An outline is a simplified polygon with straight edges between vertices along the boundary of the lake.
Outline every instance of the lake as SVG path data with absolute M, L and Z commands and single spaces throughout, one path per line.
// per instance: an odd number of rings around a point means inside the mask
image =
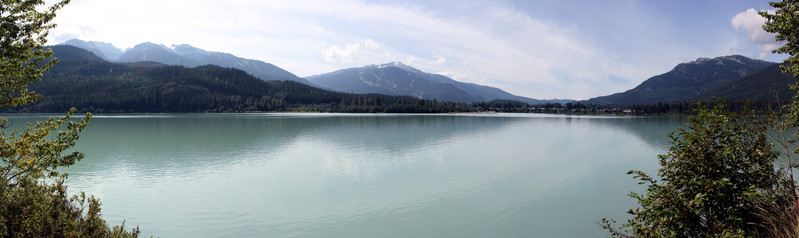
M 667 135 L 685 122 L 681 117 L 568 116 L 539 114 L 452 114 L 430 115 L 376 114 L 266 113 L 262 114 L 123 114 L 95 115 L 74 149 L 86 153 L 84 159 L 68 169 L 70 191 L 83 191 L 101 198 L 104 218 L 112 225 L 126 221 L 127 226 L 140 226 L 143 234 L 164 237 L 607 237 L 595 222 L 603 217 L 626 221 L 626 210 L 636 207 L 636 201 L 626 196 L 630 191 L 645 191 L 626 172 L 634 168 L 655 174 L 658 168 L 657 155 L 665 153 L 670 145 Z M 16 123 L 46 119 L 46 114 L 21 114 L 9 116 Z

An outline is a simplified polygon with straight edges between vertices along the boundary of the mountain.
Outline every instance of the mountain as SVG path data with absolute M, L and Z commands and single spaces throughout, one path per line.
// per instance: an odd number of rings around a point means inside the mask
M 272 64 L 256 60 L 240 58 L 228 53 L 206 51 L 186 44 L 169 47 L 162 45 L 148 42 L 139 44 L 123 52 L 107 43 L 97 42 L 86 42 L 76 39 L 61 43 L 71 45 L 91 51 L 109 61 L 126 63 L 135 62 L 150 61 L 170 65 L 177 65 L 189 67 L 194 67 L 204 65 L 214 65 L 225 67 L 240 69 L 245 71 L 262 80 L 277 80 L 282 81 L 286 80 L 299 82 L 310 85 L 310 82 Z M 117 50 L 107 49 L 109 46 Z
M 62 112 L 74 107 L 82 111 L 101 112 L 230 112 L 253 111 L 311 111 L 334 112 L 413 112 L 422 113 L 471 111 L 471 107 L 450 103 L 440 103 L 403 96 L 371 95 L 357 95 L 328 91 L 292 81 L 264 81 L 243 70 L 210 65 L 187 68 L 183 66 L 171 66 L 154 62 L 117 63 L 107 61 L 86 50 L 68 45 L 50 46 L 59 62 L 44 73 L 42 81 L 31 83 L 28 88 L 42 95 L 41 99 L 22 107 L 2 109 L 3 111 L 26 112 Z
M 792 96 L 796 95 L 796 90 L 790 89 L 789 85 L 799 82 L 790 74 L 785 74 L 781 72 L 780 65 L 776 64 L 755 73 L 733 81 L 724 85 L 717 89 L 701 95 L 696 99 L 709 100 L 716 98 L 723 98 L 729 101 L 743 100 L 764 101 L 770 101 L 778 99 L 784 101 L 788 101 L 792 100 Z
M 618 105 L 651 104 L 684 100 L 694 98 L 717 89 L 728 83 L 776 64 L 776 63 L 753 59 L 739 55 L 734 55 L 714 58 L 700 58 L 691 62 L 679 64 L 670 71 L 666 73 L 649 78 L 638 86 L 625 92 L 589 99 L 585 103 L 595 104 Z
M 90 51 L 82 48 L 73 46 L 70 44 L 59 44 L 61 45 L 53 46 L 49 47 L 54 53 L 53 57 L 57 58 L 61 61 L 76 62 L 74 61 L 83 62 L 98 62 L 107 61 L 106 59 L 102 58 L 95 52 Z
M 163 45 L 146 42 L 147 43 L 141 43 L 126 51 L 116 61 L 125 63 L 150 61 L 170 65 L 179 65 L 189 67 L 195 67 L 201 65 L 200 63 L 186 57 L 180 56 L 173 50 Z
M 116 61 L 123 53 L 123 51 L 109 43 L 93 41 L 88 42 L 77 39 L 72 39 L 60 44 L 65 45 L 70 45 L 87 50 L 104 59 L 110 61 Z
M 209 64 L 240 69 L 251 73 L 256 77 L 271 80 L 288 80 L 311 84 L 307 80 L 300 78 L 295 75 L 272 64 L 260 61 L 241 58 L 228 53 L 214 52 L 210 52 L 185 44 L 174 46 L 174 52 L 181 56 L 200 63 L 201 64 Z
M 365 67 L 345 69 L 325 74 L 306 77 L 310 82 L 331 90 L 350 93 L 374 93 L 392 95 L 403 95 L 426 99 L 435 99 L 442 101 L 461 102 L 465 103 L 490 101 L 495 100 L 513 100 L 533 104 L 538 104 L 544 101 L 517 96 L 496 88 L 468 83 L 459 82 L 443 75 L 426 73 L 398 62 L 379 65 L 370 65 Z

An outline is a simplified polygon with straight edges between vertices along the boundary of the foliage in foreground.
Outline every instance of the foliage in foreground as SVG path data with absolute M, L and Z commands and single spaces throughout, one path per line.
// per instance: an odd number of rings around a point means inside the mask
M 764 30 L 771 33 L 775 33 L 775 40 L 785 44 L 771 52 L 781 54 L 787 54 L 790 56 L 782 63 L 781 68 L 784 73 L 792 73 L 794 77 L 799 78 L 799 0 L 784 0 L 777 2 L 768 3 L 777 10 L 772 12 L 764 11 L 758 13 L 767 19 L 763 26 Z
M 668 154 L 659 156 L 662 167 L 658 174 L 663 180 L 659 182 L 640 171 L 630 171 L 645 184 L 649 184 L 646 195 L 632 193 L 631 196 L 637 199 L 641 207 L 628 213 L 634 215 L 622 229 L 616 227 L 613 220 L 602 219 L 602 227 L 610 231 L 613 236 L 626 237 L 799 237 L 799 200 L 792 171 L 796 165 L 790 160 L 790 154 L 799 152 L 799 148 L 790 148 L 799 138 L 786 138 L 785 133 L 786 129 L 799 127 L 799 92 L 794 98 L 794 102 L 784 107 L 786 113 L 777 116 L 782 119 L 771 124 L 781 136 L 773 138 L 785 150 L 786 164 L 778 165 L 779 170 L 774 170 L 777 154 L 766 139 L 767 123 L 756 120 L 748 115 L 737 116 L 724 112 L 717 106 L 710 110 L 701 110 L 700 114 L 691 118 L 688 131 L 680 129 L 677 138 L 672 133 L 673 145 Z M 783 0 L 769 3 L 775 11 L 761 11 L 760 15 L 767 19 L 762 28 L 768 32 L 776 34 L 775 39 L 786 44 L 772 52 L 790 55 L 781 66 L 782 72 L 791 74 L 799 79 L 799 0 Z M 799 91 L 799 82 L 789 87 Z M 788 169 L 788 177 L 781 169 Z
M 775 40 L 785 44 L 780 47 L 772 51 L 772 53 L 781 54 L 787 54 L 789 57 L 784 60 L 781 69 L 783 73 L 792 74 L 794 78 L 799 78 L 799 0 L 781 0 L 781 1 L 768 3 L 776 10 L 772 11 L 761 11 L 759 14 L 767 19 L 762 28 L 766 31 L 775 34 Z M 769 222 L 767 228 L 771 237 L 799 237 L 799 198 L 795 197 L 790 208 L 775 207 L 767 207 L 764 211 L 764 216 Z M 794 128 L 799 127 L 799 91 L 793 98 L 793 102 L 785 107 L 786 114 L 780 116 L 786 119 L 781 124 L 778 124 L 778 130 L 790 127 Z M 785 137 L 779 142 L 784 144 L 799 141 L 799 134 L 791 138 L 786 140 Z M 794 168 L 798 166 L 788 159 L 787 167 Z M 799 83 L 795 83 L 789 87 L 794 90 L 799 90 Z M 799 155 L 799 147 L 794 147 L 792 152 Z M 790 153 L 788 147 L 784 146 L 786 150 L 786 154 Z
M 0 168 L 0 217 L 0 236 L 5 237 L 134 237 L 138 235 L 138 228 L 129 233 L 124 231 L 124 224 L 110 229 L 100 215 L 100 201 L 93 197 L 88 197 L 82 193 L 78 196 L 68 196 L 64 182 L 68 175 L 57 172 L 58 167 L 70 166 L 84 156 L 78 152 L 62 155 L 65 150 L 73 146 L 78 138 L 78 134 L 89 122 L 91 114 L 87 114 L 85 118 L 79 121 L 69 120 L 74 110 L 66 116 L 28 125 L 27 129 L 20 133 L 16 130 L 10 133 L 0 132 L 0 154 L 3 164 Z M 60 128 L 66 123 L 67 131 L 60 131 L 53 139 L 51 133 Z M 0 128 L 7 129 L 4 118 Z
M 658 156 L 661 166 L 658 172 L 659 181 L 641 171 L 630 171 L 639 182 L 648 186 L 645 194 L 631 193 L 630 196 L 638 200 L 640 207 L 629 212 L 633 217 L 619 230 L 612 220 L 602 219 L 602 227 L 609 230 L 612 235 L 622 237 L 757 237 L 767 232 L 765 225 L 770 222 L 763 215 L 766 208 L 785 210 L 793 206 L 795 199 L 792 182 L 782 170 L 775 170 L 775 160 L 778 155 L 767 138 L 768 129 L 765 123 L 748 114 L 737 115 L 724 110 L 724 103 L 716 103 L 712 109 L 700 107 L 698 114 L 689 118 L 688 129 L 680 129 L 670 135 L 672 146 L 667 154 Z
M 64 180 L 68 175 L 57 172 L 58 168 L 72 165 L 84 156 L 80 152 L 74 152 L 64 155 L 66 150 L 74 146 L 78 138 L 78 133 L 85 128 L 92 114 L 87 114 L 84 119 L 77 122 L 69 119 L 76 110 L 72 109 L 66 116 L 28 125 L 24 131 L 20 132 L 16 130 L 9 132 L 8 120 L 0 117 L 0 192 L 0 237 L 136 237 L 139 233 L 138 229 L 128 232 L 124 230 L 124 224 L 110 229 L 100 214 L 100 202 L 93 197 L 87 197 L 82 193 L 78 196 L 68 196 Z M 28 84 L 40 80 L 43 72 L 55 64 L 56 60 L 47 60 L 53 53 L 49 50 L 42 50 L 42 46 L 46 41 L 47 31 L 56 26 L 50 22 L 55 16 L 55 12 L 70 1 L 62 0 L 47 8 L 39 8 L 44 4 L 44 0 L 3 0 L 0 4 L 0 107 L 11 107 L 25 105 L 41 97 L 34 92 L 28 90 Z M 67 130 L 55 133 L 59 129 Z

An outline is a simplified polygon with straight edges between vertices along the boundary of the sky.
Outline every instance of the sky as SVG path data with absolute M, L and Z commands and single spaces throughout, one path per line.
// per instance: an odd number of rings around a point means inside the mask
M 144 42 L 168 45 L 187 44 L 206 50 L 230 53 L 241 57 L 269 62 L 301 77 L 326 73 L 341 69 L 393 62 L 401 62 L 426 72 L 442 74 L 459 81 L 496 87 L 517 95 L 539 99 L 586 99 L 629 90 L 649 78 L 669 71 L 678 64 L 702 57 L 710 58 L 738 54 L 779 63 L 788 56 L 770 53 L 781 45 L 760 28 L 764 20 L 756 11 L 772 9 L 765 0 L 672 0 L 666 1 L 640 0 L 497 0 L 483 1 L 461 0 L 373 0 L 226 0 L 74 0 L 58 12 L 55 22 L 59 26 L 49 32 L 48 43 L 55 44 L 71 39 L 106 42 L 124 50 Z

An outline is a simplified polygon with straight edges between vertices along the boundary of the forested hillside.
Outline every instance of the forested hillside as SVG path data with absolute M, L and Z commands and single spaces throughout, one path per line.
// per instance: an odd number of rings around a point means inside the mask
M 290 81 L 263 81 L 242 70 L 209 65 L 192 68 L 180 66 L 169 66 L 152 62 L 142 62 L 122 64 L 108 62 L 85 50 L 70 46 L 53 46 L 52 48 L 60 62 L 45 73 L 42 81 L 31 84 L 29 88 L 44 96 L 40 100 L 27 106 L 9 109 L 11 111 L 36 112 L 61 112 L 73 107 L 83 111 L 102 112 L 232 112 L 255 111 L 310 111 L 333 112 L 451 112 L 472 110 L 464 104 L 442 103 L 401 96 L 371 95 L 358 95 L 333 92 Z
M 787 103 L 797 92 L 789 88 L 789 85 L 799 82 L 791 74 L 785 74 L 780 71 L 780 65 L 774 65 L 758 72 L 736 80 L 729 83 L 711 92 L 702 95 L 696 99 L 710 100 L 714 98 L 723 98 L 727 100 L 742 100 L 765 101 L 773 101 L 779 99 Z
M 670 71 L 666 73 L 649 78 L 636 87 L 627 91 L 606 96 L 593 98 L 583 102 L 589 104 L 612 105 L 648 105 L 660 103 L 670 103 L 693 99 L 717 89 L 732 81 L 757 72 L 770 66 L 776 65 L 776 63 L 753 59 L 739 55 L 734 55 L 714 58 L 701 58 L 691 62 L 679 64 Z
M 548 100 L 540 100 L 513 95 L 498 88 L 457 81 L 443 75 L 424 72 L 399 62 L 344 69 L 325 74 L 312 76 L 307 78 L 313 84 L 339 92 L 366 93 L 375 93 L 391 95 L 403 95 L 426 99 L 436 99 L 442 101 L 459 102 L 463 103 L 486 102 L 497 100 L 511 100 L 534 104 L 552 102 Z
M 241 58 L 227 53 L 206 51 L 186 44 L 169 46 L 161 45 L 147 42 L 139 44 L 129 50 L 123 51 L 108 43 L 100 42 L 87 42 L 77 39 L 73 39 L 62 43 L 64 45 L 71 45 L 94 53 L 104 59 L 112 62 L 127 63 L 146 61 L 158 62 L 163 64 L 190 67 L 195 67 L 207 64 L 244 70 L 254 76 L 263 80 L 295 81 L 310 85 L 310 82 L 272 64 L 261 61 Z

